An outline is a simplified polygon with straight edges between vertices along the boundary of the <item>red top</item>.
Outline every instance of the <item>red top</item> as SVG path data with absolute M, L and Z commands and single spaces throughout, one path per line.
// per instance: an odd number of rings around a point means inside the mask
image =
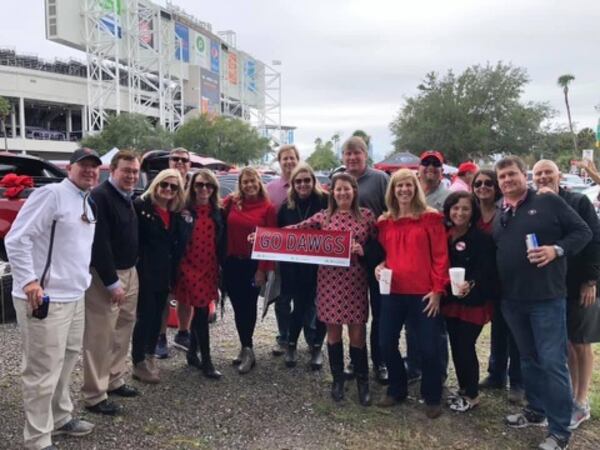
M 165 229 L 169 229 L 170 225 L 170 212 L 166 209 L 164 209 L 156 205 L 155 204 L 154 208 L 156 212 L 162 220 L 162 221 L 164 225 Z
M 215 223 L 211 216 L 212 209 L 211 204 L 196 206 L 196 221 L 183 258 L 180 264 L 177 282 L 173 293 L 178 302 L 198 308 L 205 308 L 213 301 L 218 299 L 218 267 L 216 243 L 215 238 L 216 228 Z
M 483 217 L 480 217 L 476 224 L 477 228 L 484 232 L 485 233 L 490 235 L 492 234 L 494 218 L 495 218 L 495 213 L 488 222 L 484 222 Z
M 383 219 L 376 224 L 379 230 L 378 238 L 386 253 L 385 265 L 392 270 L 391 294 L 425 294 L 431 292 L 444 293 L 449 282 L 448 270 L 449 266 L 446 231 L 443 222 L 443 216 L 436 212 L 425 212 L 418 218 Z
M 269 227 L 277 227 L 277 214 L 274 206 L 267 199 L 249 200 L 245 200 L 241 203 L 241 207 L 228 196 L 224 201 L 224 207 L 227 214 L 227 256 L 232 256 L 246 259 L 250 259 L 252 250 L 252 246 L 248 241 L 248 234 L 255 232 L 256 226 Z M 274 270 L 274 263 L 267 261 L 259 261 L 259 269 L 265 271 Z

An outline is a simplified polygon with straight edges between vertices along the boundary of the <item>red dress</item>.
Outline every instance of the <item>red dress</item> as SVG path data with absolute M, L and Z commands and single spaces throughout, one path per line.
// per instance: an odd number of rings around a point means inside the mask
M 196 207 L 197 216 L 189 243 L 179 268 L 179 273 L 174 292 L 174 296 L 180 303 L 199 308 L 207 307 L 210 303 L 218 298 L 218 267 L 216 243 L 215 237 L 216 227 L 211 215 L 212 209 L 211 205 L 201 205 Z
M 368 282 L 366 269 L 359 261 L 357 256 L 353 254 L 350 267 L 319 266 L 317 278 L 317 311 L 319 320 L 327 324 L 365 324 L 368 319 Z M 365 208 L 361 208 L 362 219 L 358 220 L 349 212 L 335 212 L 328 222 L 326 211 L 321 211 L 305 221 L 289 228 L 317 228 L 325 230 L 332 230 L 351 231 L 353 239 L 364 247 L 368 240 L 375 237 L 375 219 L 373 213 Z

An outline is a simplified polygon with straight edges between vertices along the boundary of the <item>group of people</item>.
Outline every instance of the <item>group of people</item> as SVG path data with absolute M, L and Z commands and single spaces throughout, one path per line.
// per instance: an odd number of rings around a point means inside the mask
M 513 395 L 525 395 L 527 406 L 519 413 L 506 417 L 507 425 L 518 428 L 548 423 L 549 433 L 540 449 L 567 449 L 571 431 L 590 416 L 587 398 L 592 369 L 591 342 L 600 341 L 600 324 L 596 287 L 600 269 L 600 223 L 588 199 L 559 188 L 560 171 L 552 161 L 538 161 L 533 170 L 537 192 L 527 187 L 526 165 L 517 157 L 508 156 L 497 162 L 495 170 L 481 170 L 473 163 L 464 163 L 451 192 L 442 185 L 444 156 L 438 151 L 423 152 L 417 173 L 404 168 L 389 175 L 368 166 L 367 146 L 360 137 L 351 137 L 341 148 L 346 171 L 333 176 L 327 193 L 322 190 L 312 168 L 303 162 L 295 145 L 282 146 L 277 153 L 282 177 L 265 185 L 253 167 L 241 169 L 236 191 L 220 201 L 218 180 L 210 170 L 190 171 L 190 153 L 181 147 L 170 151 L 169 168 L 160 172 L 138 199 L 131 198 L 141 170 L 139 156 L 123 149 L 112 159 L 110 178 L 96 187 L 100 157 L 91 149 L 79 149 L 72 155 L 64 182 L 37 189 L 23 206 L 5 242 L 13 271 L 13 299 L 23 339 L 23 390 L 26 420 L 24 435 L 26 448 L 51 450 L 53 434 L 85 435 L 93 430 L 93 424 L 73 417 L 69 392 L 70 378 L 79 350 L 83 347 L 84 379 L 81 398 L 89 412 L 115 415 L 123 408 L 108 396 L 135 397 L 139 390 L 126 382 L 129 345 L 135 379 L 152 384 L 161 382 L 156 356 L 165 352 L 164 325 L 169 298 L 178 300 L 179 330 L 175 338 L 186 350 L 186 363 L 213 380 L 222 376 L 211 360 L 209 314 L 222 291 L 231 299 L 240 350 L 233 363 L 241 375 L 250 372 L 256 364 L 253 342 L 259 293 L 268 280 L 280 286 L 275 306 L 278 329 L 273 355 L 282 357 L 287 368 L 298 365 L 298 341 L 302 331 L 310 352 L 310 367 L 317 371 L 324 364 L 321 349 L 326 338 L 334 402 L 344 399 L 346 380 L 356 378 L 359 404 L 370 406 L 369 352 L 376 381 L 389 386 L 377 405 L 388 408 L 406 400 L 409 382 L 420 378 L 426 416 L 435 420 L 442 412 L 442 395 L 448 367 L 448 340 L 459 387 L 446 398 L 451 411 L 466 412 L 480 404 L 479 364 L 475 345 L 484 325 L 492 320 L 492 345 L 488 376 L 480 385 L 487 388 L 506 388 L 507 372 Z M 311 228 L 352 232 L 350 267 L 256 261 L 251 256 L 256 227 Z M 465 281 L 450 289 L 449 268 L 465 268 Z M 384 269 L 392 271 L 390 294 L 381 294 L 378 283 Z M 343 325 L 348 328 L 350 364 L 344 365 Z M 404 327 L 408 351 L 404 359 L 399 350 L 400 333 Z M 537 247 L 526 247 L 526 236 L 536 235 Z M 371 316 L 369 346 L 366 339 L 369 311 Z M 45 319 L 38 313 L 49 304 Z

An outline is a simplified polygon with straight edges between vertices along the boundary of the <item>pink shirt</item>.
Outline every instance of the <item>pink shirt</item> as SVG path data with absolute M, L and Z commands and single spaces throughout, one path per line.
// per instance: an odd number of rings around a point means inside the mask
M 457 176 L 449 188 L 450 191 L 453 192 L 462 191 L 471 192 L 471 189 L 469 185 L 459 177 Z
M 272 203 L 276 211 L 279 211 L 280 207 L 286 202 L 287 198 L 288 190 L 290 186 L 289 180 L 286 180 L 282 177 L 280 178 L 269 182 L 266 187 L 269 197 L 270 202 Z

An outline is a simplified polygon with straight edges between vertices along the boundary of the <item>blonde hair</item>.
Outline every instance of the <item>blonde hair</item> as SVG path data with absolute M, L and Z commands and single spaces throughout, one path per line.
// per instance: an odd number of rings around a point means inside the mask
M 241 207 L 241 203 L 245 199 L 244 194 L 241 188 L 242 181 L 243 175 L 249 175 L 254 177 L 258 180 L 259 188 L 258 197 L 266 200 L 270 199 L 258 171 L 252 167 L 247 166 L 241 169 L 238 179 L 236 189 L 232 195 L 232 199 Z
M 362 215 L 360 211 L 358 195 L 358 184 L 356 178 L 348 173 L 342 172 L 333 176 L 330 187 L 329 193 L 327 213 L 326 223 L 328 223 L 334 213 L 338 210 L 338 206 L 334 196 L 335 187 L 338 182 L 343 181 L 350 183 L 353 191 L 353 198 L 350 209 L 353 216 L 358 220 L 362 219 Z
M 386 217 L 397 218 L 400 214 L 398 201 L 395 195 L 395 187 L 397 183 L 408 179 L 412 182 L 415 192 L 410 204 L 411 214 L 418 216 L 427 211 L 428 209 L 424 192 L 415 173 L 409 169 L 400 169 L 392 174 L 385 195 L 385 203 L 387 208 Z
M 196 201 L 197 197 L 195 187 L 195 183 L 198 178 L 202 178 L 214 186 L 214 188 L 209 198 L 209 202 L 214 210 L 216 210 L 220 207 L 219 188 L 219 183 L 217 178 L 211 170 L 202 168 L 195 172 L 194 172 L 189 181 L 185 197 L 185 203 L 187 209 L 192 209 L 196 207 Z
M 298 197 L 294 188 L 294 181 L 299 173 L 305 172 L 309 174 L 313 182 L 313 186 L 312 190 L 311 195 L 314 194 L 320 197 L 324 196 L 325 194 L 317 180 L 313 170 L 309 164 L 303 163 L 299 163 L 293 170 L 289 180 L 290 186 L 288 190 L 287 197 L 287 206 L 291 209 L 295 208 L 295 204 L 298 199 Z
M 178 170 L 174 169 L 165 169 L 158 173 L 147 189 L 141 196 L 142 199 L 150 198 L 152 203 L 157 203 L 156 193 L 160 183 L 169 178 L 175 178 L 177 181 L 178 189 L 173 199 L 168 202 L 167 207 L 168 211 L 178 212 L 183 208 L 185 196 L 184 191 L 184 185 L 183 180 Z

